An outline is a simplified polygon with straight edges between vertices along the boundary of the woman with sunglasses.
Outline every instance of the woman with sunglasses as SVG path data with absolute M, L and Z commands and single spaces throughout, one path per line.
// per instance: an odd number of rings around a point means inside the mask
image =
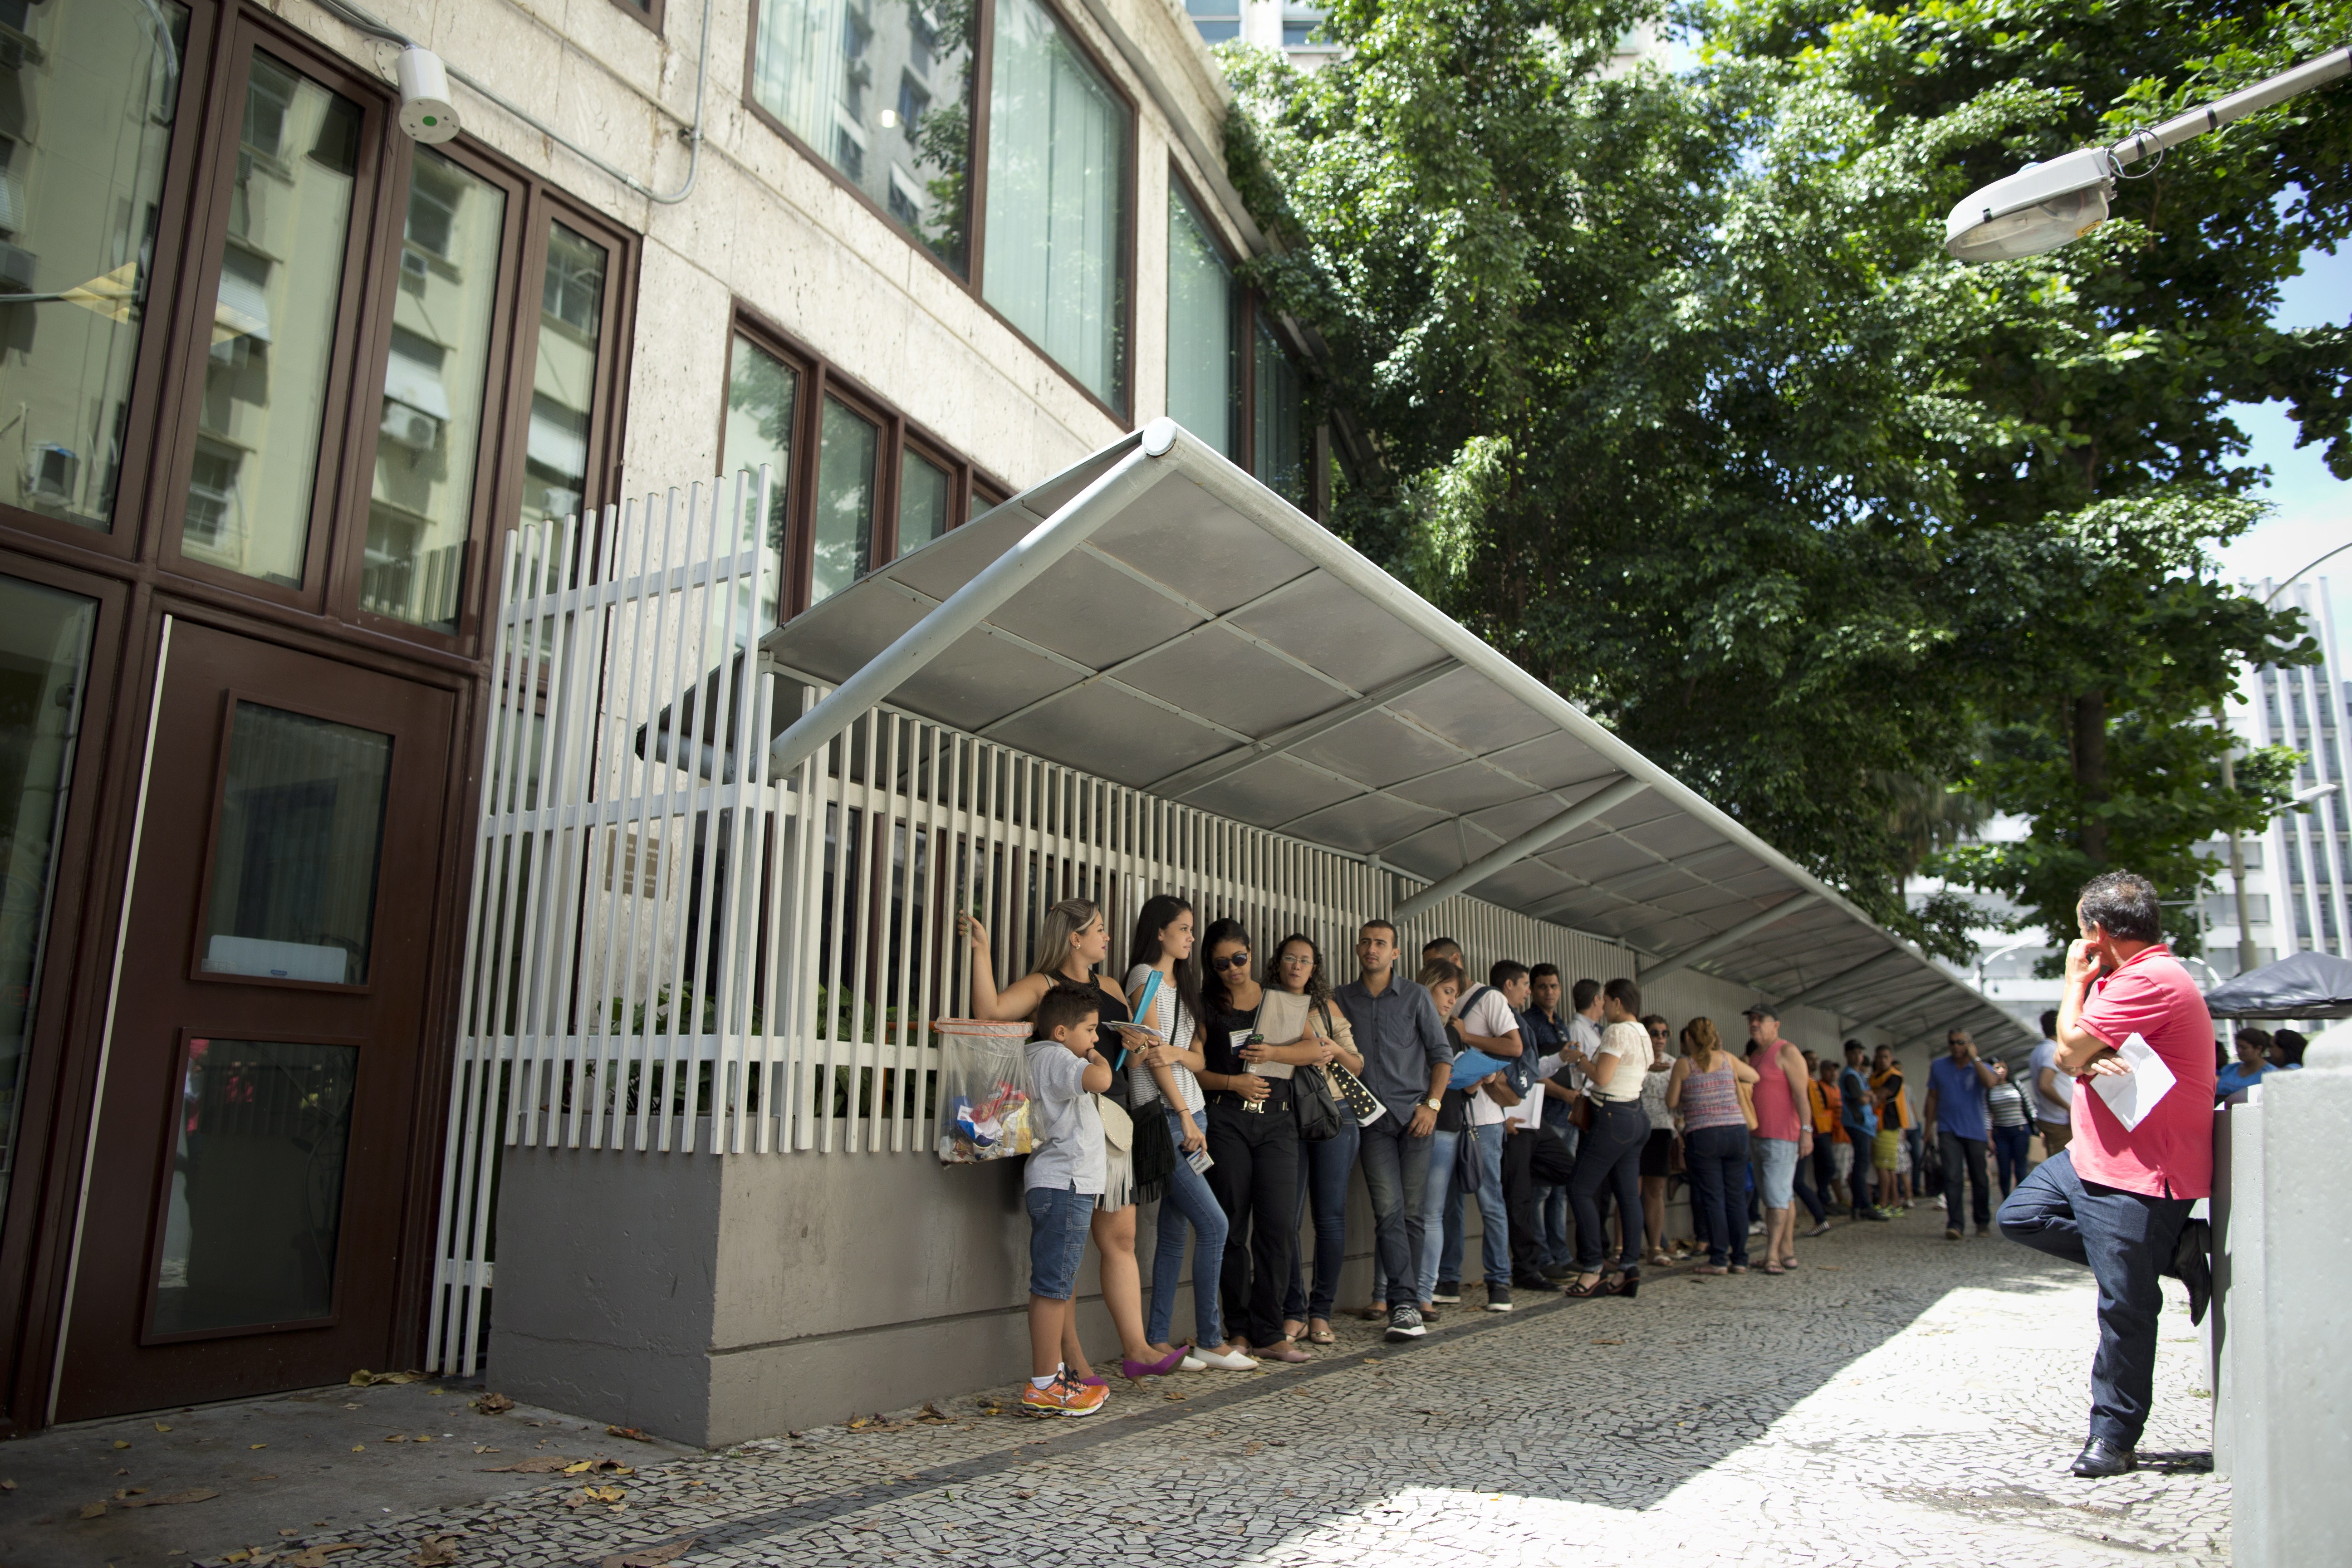
M 1306 1288 L 1303 1247 L 1294 1248 L 1283 1323 L 1285 1336 L 1294 1341 L 1303 1332 L 1314 1345 L 1331 1345 L 1337 1340 L 1329 1322 L 1345 1259 L 1346 1208 L 1351 1174 L 1360 1142 L 1361 1125 L 1343 1107 L 1339 1133 L 1327 1140 L 1302 1143 L 1297 1206 L 1305 1213 L 1311 1194 L 1315 1245 L 1315 1271 L 1311 1295 Z M 1318 948 L 1311 938 L 1300 932 L 1285 938 L 1277 949 L 1272 981 L 1275 988 L 1307 1000 L 1307 1035 L 1297 1048 L 1299 1065 L 1327 1066 L 1334 1061 L 1360 1077 L 1365 1066 L 1345 1014 L 1334 1005 Z
M 1268 994 L 1252 974 L 1252 954 L 1244 929 L 1235 921 L 1220 919 L 1210 925 L 1202 942 L 1208 959 L 1203 997 L 1208 1015 L 1203 1047 L 1206 1069 L 1199 1075 L 1207 1098 L 1209 1183 L 1226 1215 L 1229 1229 L 1222 1273 L 1222 1302 L 1225 1322 L 1259 1358 L 1295 1363 L 1310 1359 L 1294 1344 L 1281 1320 L 1282 1293 L 1289 1284 L 1298 1232 L 1297 1194 L 1301 1143 L 1291 1105 L 1291 1074 L 1297 1066 L 1320 1059 L 1319 1047 L 1298 1043 L 1298 1031 L 1286 1024 L 1268 1028 Z
M 1158 1215 L 1148 1331 L 1154 1357 L 1170 1354 L 1175 1298 L 1182 1273 L 1186 1224 L 1194 1232 L 1194 1349 L 1179 1363 L 1183 1370 L 1254 1370 L 1258 1363 L 1229 1348 L 1220 1315 L 1220 1279 L 1228 1231 L 1226 1217 L 1202 1173 L 1190 1161 L 1206 1151 L 1206 1135 L 1197 1119 L 1203 1114 L 1202 1021 L 1205 1016 L 1195 944 L 1195 913 L 1185 900 L 1163 893 L 1148 900 L 1138 915 L 1126 987 L 1139 1024 L 1156 1031 L 1161 1043 L 1129 1053 L 1129 1090 L 1138 1115 L 1162 1112 L 1180 1152 Z

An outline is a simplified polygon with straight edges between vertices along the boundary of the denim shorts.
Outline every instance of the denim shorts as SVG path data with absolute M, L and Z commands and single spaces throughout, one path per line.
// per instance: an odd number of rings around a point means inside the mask
M 1094 1207 L 1095 1194 L 1046 1187 L 1033 1187 L 1024 1192 L 1024 1205 L 1032 1222 L 1030 1295 L 1063 1301 L 1073 1298 Z
M 1794 1176 L 1800 1141 L 1759 1137 L 1753 1141 L 1758 1173 L 1758 1184 L 1764 1207 L 1786 1209 L 1791 1205 Z

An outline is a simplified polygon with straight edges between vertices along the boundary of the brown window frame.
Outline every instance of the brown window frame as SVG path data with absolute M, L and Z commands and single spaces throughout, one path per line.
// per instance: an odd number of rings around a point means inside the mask
M 731 384 L 737 342 L 744 339 L 792 368 L 800 378 L 795 389 L 779 606 L 779 625 L 808 609 L 813 574 L 814 521 L 824 402 L 830 395 L 879 427 L 874 479 L 875 518 L 865 576 L 899 557 L 898 520 L 900 458 L 909 447 L 950 473 L 949 531 L 986 510 L 980 499 L 994 495 L 993 506 L 1013 491 L 928 427 L 909 418 L 886 398 L 747 303 L 737 301 L 730 323 L 724 384 Z M 730 472 L 725 446 L 726 406 L 722 393 L 718 434 L 720 474 Z
M 972 51 L 973 87 L 968 141 L 966 268 L 961 275 L 820 153 L 758 102 L 752 86 L 763 0 L 750 0 L 740 102 L 751 116 L 879 219 L 1123 431 L 1134 428 L 1139 169 L 1141 152 L 1139 101 L 1058 0 L 1034 0 L 1052 16 L 1094 70 L 1127 109 L 1129 147 L 1120 174 L 1125 219 L 1118 236 L 1118 270 L 1121 284 L 1118 380 L 1127 408 L 1118 408 L 1091 389 L 986 300 L 983 289 L 989 125 L 996 0 L 980 0 Z

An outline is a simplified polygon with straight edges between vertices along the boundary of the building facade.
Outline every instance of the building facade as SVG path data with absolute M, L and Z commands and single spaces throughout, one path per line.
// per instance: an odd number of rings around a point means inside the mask
M 1258 239 L 1215 158 L 1222 80 L 1183 13 L 1158 0 L 724 0 L 526 5 L 498 0 L 378 0 L 374 14 L 294 0 L 21 0 L 0 7 L 0 375 L 12 459 L 0 466 L 0 811 L 8 822 L 0 921 L 0 1429 L 320 1382 L 415 1359 L 426 1295 L 489 637 L 483 620 L 509 529 L 614 501 L 633 485 L 770 466 L 768 618 L 782 618 L 1169 407 L 1305 506 L 1317 492 L 1296 340 L 1233 280 Z M 462 135 L 430 146 L 401 133 L 392 69 L 402 35 L 437 50 L 457 75 Z

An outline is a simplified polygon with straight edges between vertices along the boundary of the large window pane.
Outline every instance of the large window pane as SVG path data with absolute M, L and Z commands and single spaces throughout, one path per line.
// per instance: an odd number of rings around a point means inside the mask
M 753 100 L 835 167 L 960 274 L 966 270 L 969 148 L 975 3 L 966 0 L 756 0 L 751 87 Z
M 5 1214 L 14 1168 L 29 1039 L 45 945 L 56 860 L 83 698 L 95 609 L 90 600 L 0 576 L 0 1214 Z
M 568 516 L 580 510 L 588 486 L 590 431 L 597 384 L 607 252 L 559 221 L 550 222 L 546 260 L 540 290 L 541 308 L 526 453 L 526 472 L 520 516 L 525 523 Z
M 1186 0 L 1186 10 L 1204 42 L 1214 44 L 1238 38 L 1241 27 L 1240 0 Z
M 412 178 L 383 389 L 362 593 L 364 608 L 446 631 L 456 630 L 470 527 L 505 212 L 505 192 L 427 147 L 417 146 Z
M 1241 360 L 1235 319 L 1236 295 L 1229 268 L 1201 216 L 1171 176 L 1169 205 L 1167 403 L 1169 416 L 1231 458 L 1238 458 L 1241 416 Z
M 312 1321 L 330 1315 L 359 1051 L 352 1046 L 198 1038 L 187 1042 L 163 1245 L 157 1269 L 153 1331 L 165 1334 Z
M 1255 334 L 1255 477 L 1303 510 L 1307 504 L 1307 493 L 1302 428 L 1302 388 L 1296 365 L 1266 328 L 1260 324 Z
M 1131 131 L 1129 111 L 1038 0 L 998 0 L 992 73 L 983 294 L 987 300 L 1088 389 L 1114 409 L 1125 410 L 1126 187 Z
M 185 10 L 128 0 L 87 0 L 78 4 L 17 5 L 9 22 L 33 47 L 10 42 L 0 55 L 0 400 L 13 426 L 5 437 L 13 460 L 0 464 L 0 500 L 100 531 L 111 525 L 167 151 L 179 102 Z
M 391 740 L 383 734 L 242 700 L 236 705 L 208 890 L 205 973 L 360 985 L 367 981 Z
M 184 554 L 282 585 L 299 585 L 302 578 L 362 121 L 360 107 L 258 52 L 251 63 L 217 288 L 195 453 L 182 533 Z
M 797 371 L 739 333 L 733 341 L 720 473 L 748 471 L 755 476 L 763 464 L 771 469 L 770 504 L 765 520 L 744 519 L 745 538 L 757 528 L 765 557 L 759 626 L 775 625 L 789 514 L 791 464 L 799 379 Z
M 813 605 L 850 585 L 870 566 L 876 464 L 879 437 L 878 427 L 830 396 L 824 403 L 815 503 L 811 599 Z
M 898 511 L 897 553 L 907 553 L 939 537 L 947 530 L 952 483 L 949 471 L 908 448 L 901 455 Z

